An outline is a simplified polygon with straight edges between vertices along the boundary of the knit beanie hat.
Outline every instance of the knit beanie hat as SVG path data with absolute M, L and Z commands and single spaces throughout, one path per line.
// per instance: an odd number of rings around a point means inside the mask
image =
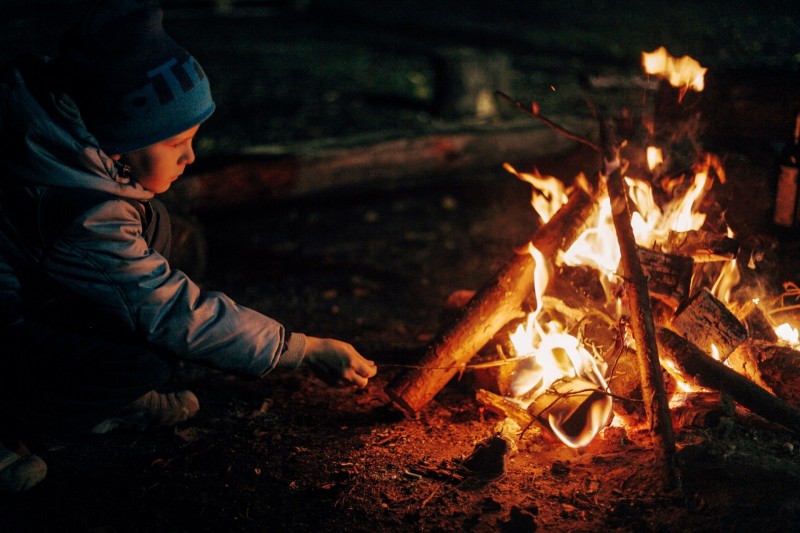
M 102 149 L 111 155 L 128 153 L 168 139 L 201 123 L 211 115 L 215 108 L 207 78 L 196 60 L 165 33 L 162 22 L 164 13 L 158 7 L 152 7 L 135 0 L 99 0 L 81 22 L 68 30 L 61 41 L 60 54 L 52 63 L 63 88 L 76 102 L 88 131 L 94 135 Z

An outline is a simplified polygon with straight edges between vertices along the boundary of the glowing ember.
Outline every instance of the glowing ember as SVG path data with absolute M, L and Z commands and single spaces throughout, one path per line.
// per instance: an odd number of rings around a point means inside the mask
M 689 89 L 701 92 L 704 88 L 704 77 L 707 69 L 703 67 L 695 60 L 687 55 L 680 58 L 675 58 L 669 55 L 666 48 L 662 46 L 653 52 L 642 54 L 642 63 L 646 73 L 668 80 L 671 85 L 681 89 L 681 99 Z

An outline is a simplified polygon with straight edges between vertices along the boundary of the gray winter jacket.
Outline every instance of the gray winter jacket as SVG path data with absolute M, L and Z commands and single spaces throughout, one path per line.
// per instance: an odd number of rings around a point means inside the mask
M 277 366 L 296 367 L 303 361 L 306 337 L 296 333 L 285 339 L 285 328 L 273 319 L 239 305 L 223 293 L 203 291 L 181 271 L 172 269 L 165 258 L 149 248 L 143 236 L 143 217 L 135 202 L 148 202 L 154 194 L 121 175 L 115 162 L 99 148 L 96 141 L 83 125 L 74 103 L 65 94 L 51 93 L 39 79 L 45 62 L 30 60 L 6 69 L 0 77 L 0 191 L 14 187 L 40 206 L 46 195 L 65 187 L 96 195 L 101 192 L 109 195 L 72 220 L 47 246 L 24 235 L 31 228 L 21 228 L 0 205 L 0 325 L 11 325 L 25 319 L 22 309 L 22 270 L 35 268 L 64 288 L 89 298 L 100 312 L 113 317 L 150 342 L 186 360 L 245 375 L 260 376 Z

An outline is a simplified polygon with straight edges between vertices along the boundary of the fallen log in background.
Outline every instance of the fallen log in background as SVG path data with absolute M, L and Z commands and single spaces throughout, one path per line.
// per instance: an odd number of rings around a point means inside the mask
M 166 197 L 190 211 L 229 209 L 242 205 L 255 205 L 280 199 L 340 191 L 394 190 L 418 183 L 429 183 L 431 176 L 446 178 L 460 172 L 500 168 L 506 162 L 521 162 L 536 158 L 566 153 L 577 145 L 541 126 L 531 127 L 510 127 L 504 130 L 446 131 L 413 137 L 398 137 L 385 134 L 377 134 L 342 140 L 322 140 L 289 147 L 252 147 L 242 153 L 205 158 L 188 168 L 186 176 L 173 184 Z
M 703 352 L 702 350 L 675 332 L 663 327 L 657 327 L 657 337 L 662 363 L 665 369 L 677 378 L 686 381 L 695 386 L 716 390 L 728 395 L 737 403 L 766 419 L 782 425 L 796 434 L 800 434 L 800 411 L 756 384 L 749 379 Z
M 509 321 L 520 316 L 522 304 L 534 287 L 533 275 L 535 263 L 529 252 L 516 256 L 503 268 L 470 300 L 454 323 L 429 346 L 418 367 L 399 375 L 387 386 L 386 391 L 395 404 L 408 414 L 413 415 L 426 405 L 458 371 L 463 369 L 472 357 Z M 546 223 L 537 230 L 530 241 L 546 257 L 554 255 L 557 250 L 568 248 L 596 215 L 599 205 L 589 194 L 579 189 L 575 189 L 566 204 Z

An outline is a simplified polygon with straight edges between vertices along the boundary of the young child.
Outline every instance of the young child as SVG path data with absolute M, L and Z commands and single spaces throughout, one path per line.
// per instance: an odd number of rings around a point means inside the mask
M 215 110 L 207 79 L 198 62 L 163 31 L 161 10 L 130 0 L 104 0 L 95 4 L 81 23 L 67 31 L 56 59 L 21 58 L 0 72 L 0 435 L 0 489 L 14 491 L 29 489 L 45 477 L 46 464 L 21 443 L 63 441 L 83 432 L 108 430 L 114 417 L 138 417 L 155 426 L 184 422 L 199 410 L 198 398 L 190 391 L 164 391 L 173 361 L 182 359 L 245 376 L 260 377 L 276 367 L 309 367 L 329 384 L 364 387 L 377 369 L 348 343 L 290 332 L 277 321 L 239 305 L 222 293 L 204 291 L 168 262 L 170 231 L 168 214 L 154 196 L 167 190 L 195 159 L 192 144 L 199 127 Z

